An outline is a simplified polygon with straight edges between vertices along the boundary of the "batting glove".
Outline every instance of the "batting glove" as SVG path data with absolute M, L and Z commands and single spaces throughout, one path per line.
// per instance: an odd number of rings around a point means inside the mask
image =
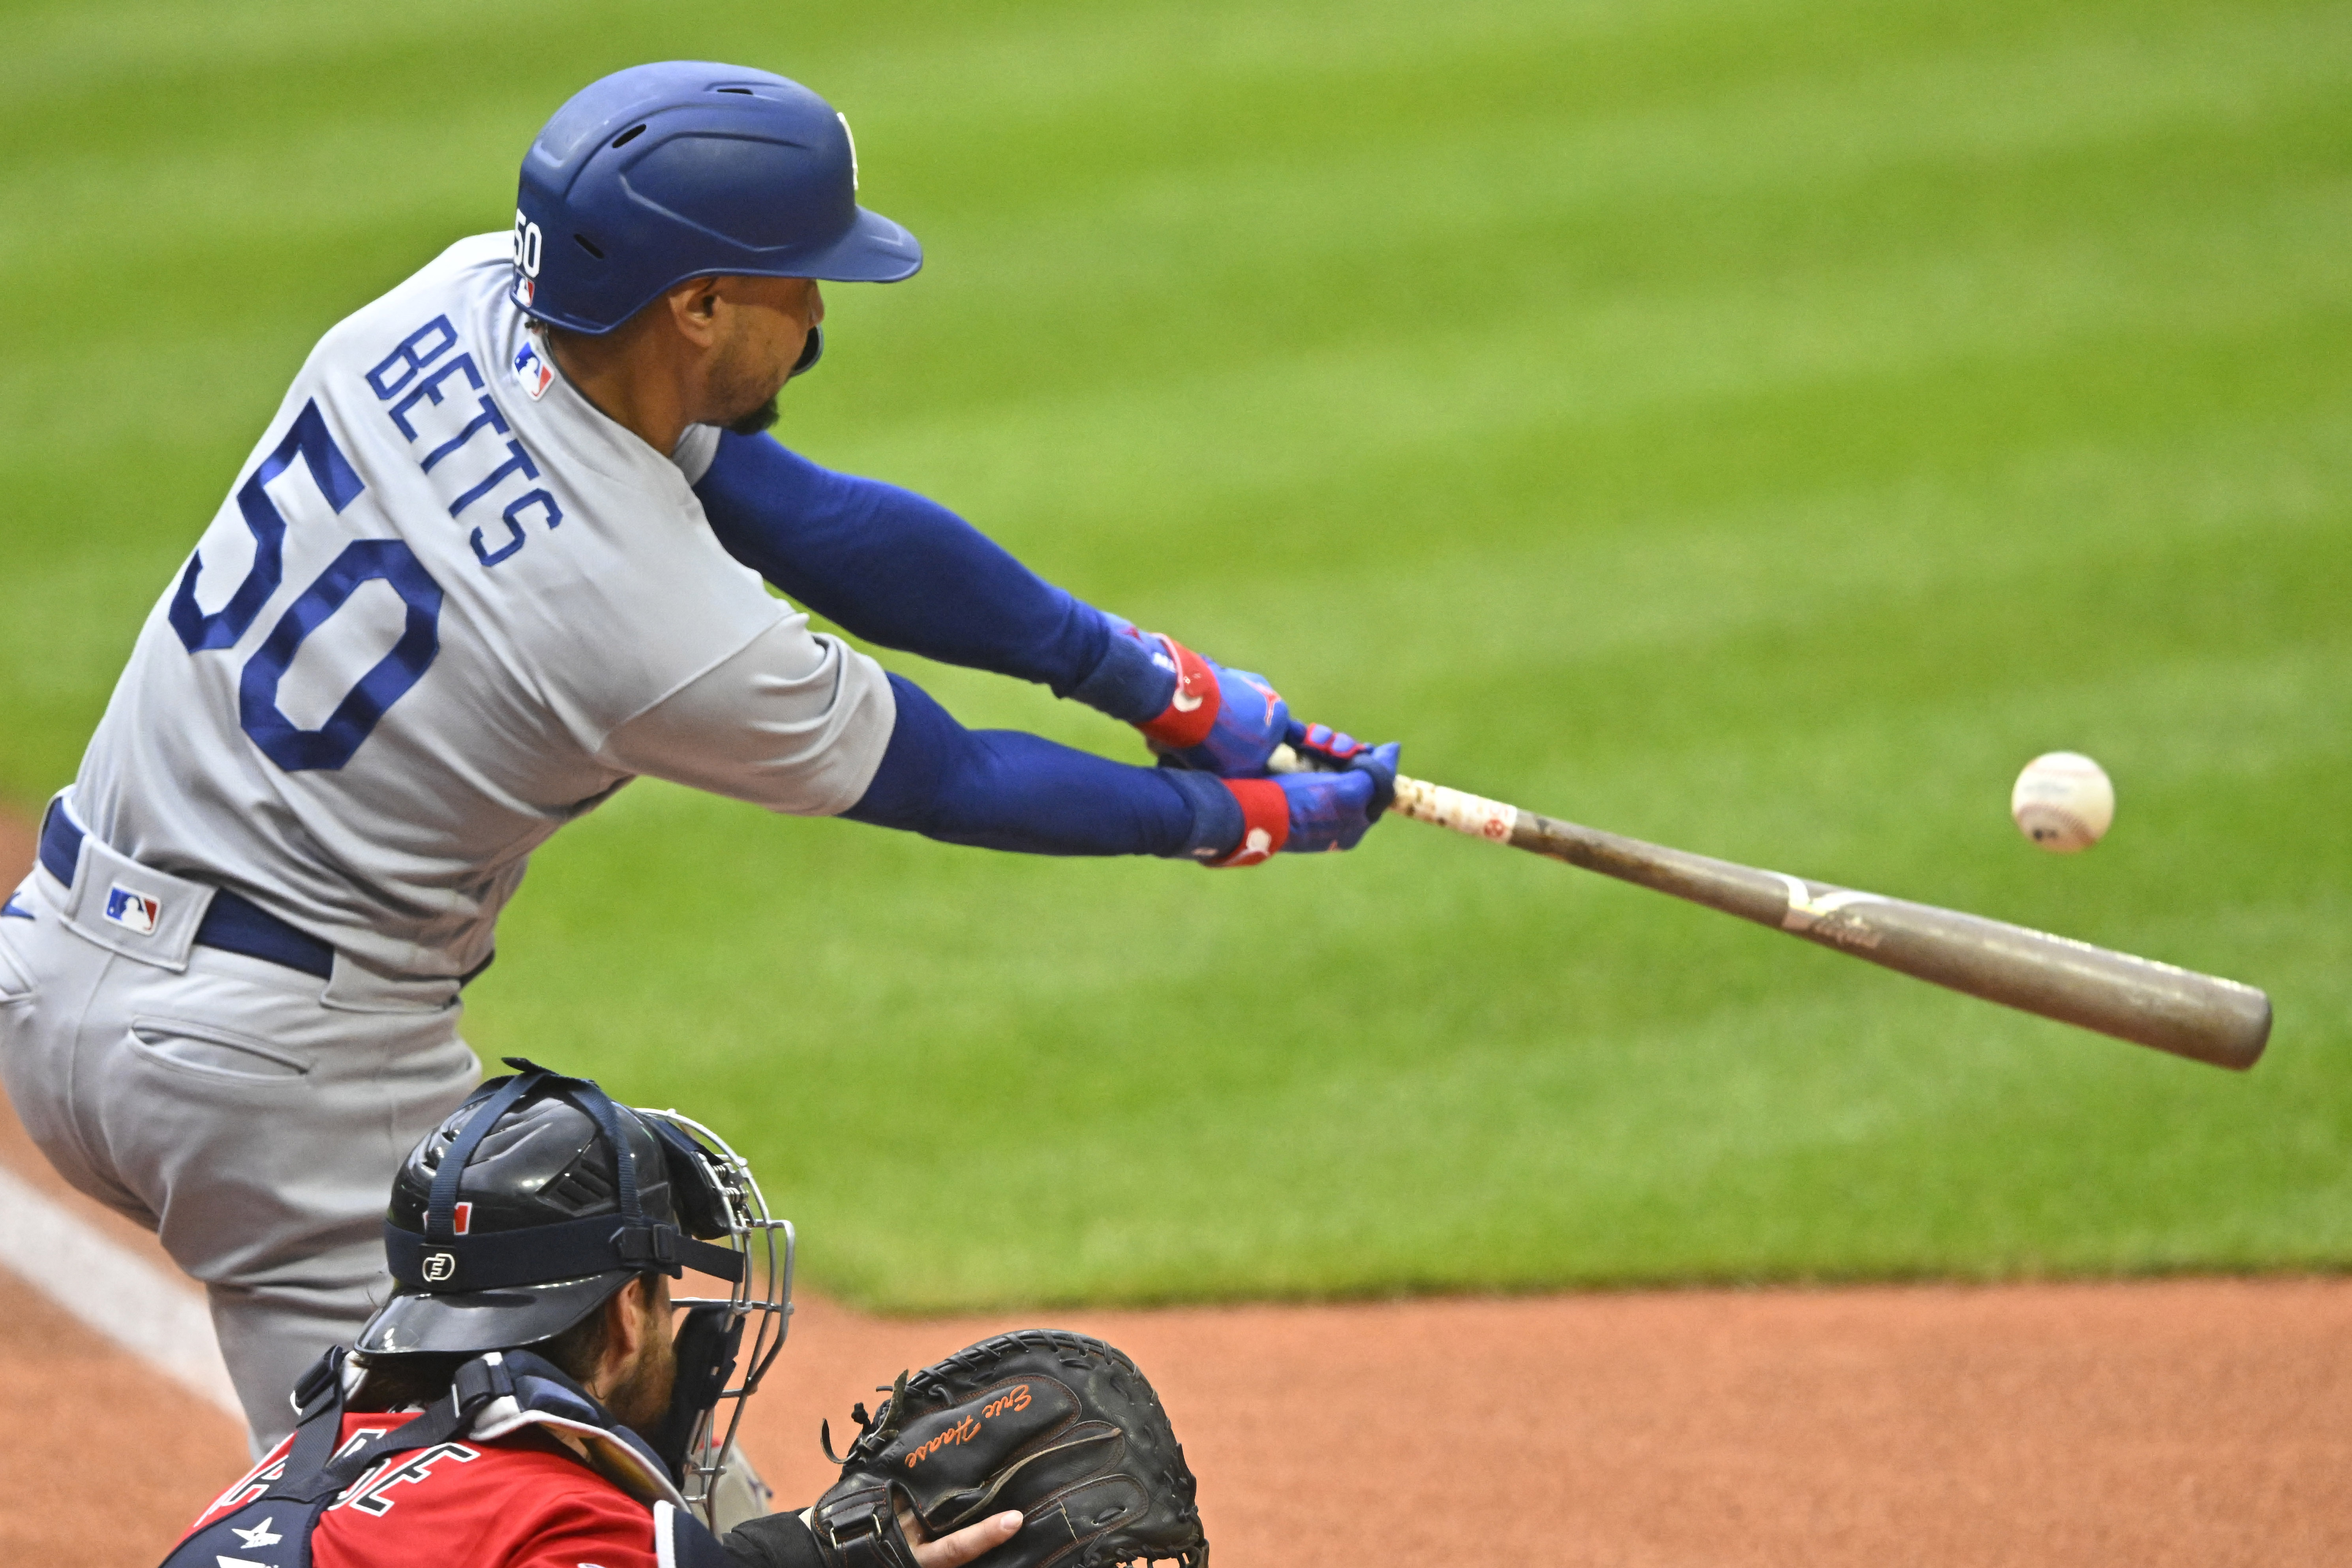
M 1170 703 L 1158 716 L 1136 725 L 1152 749 L 1170 764 L 1229 778 L 1264 776 L 1273 751 L 1284 742 L 1290 722 L 1286 705 L 1262 675 L 1225 668 L 1164 636 L 1155 635 L 1177 679 Z
M 1326 725 L 1307 723 L 1293 718 L 1288 723 L 1285 737 L 1300 762 L 1312 770 L 1330 772 L 1342 771 L 1376 750 L 1370 744 Z
M 1354 848 L 1393 799 L 1401 746 L 1396 742 L 1373 747 L 1349 742 L 1349 755 L 1340 771 L 1288 773 L 1267 779 L 1227 780 L 1226 786 L 1242 806 L 1244 826 L 1239 845 L 1224 858 L 1209 863 L 1219 868 L 1255 865 L 1279 852 L 1329 852 Z
M 1223 667 L 1163 635 L 1145 631 L 1118 617 L 1097 611 L 1111 637 L 1098 667 L 1066 695 L 1135 724 L 1153 751 L 1175 766 L 1224 777 L 1264 777 L 1271 753 L 1283 742 L 1290 721 L 1286 706 L 1263 676 Z

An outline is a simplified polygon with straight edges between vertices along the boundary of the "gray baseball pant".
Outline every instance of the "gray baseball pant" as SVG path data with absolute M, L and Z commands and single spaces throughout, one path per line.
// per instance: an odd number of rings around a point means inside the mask
M 0 1079 L 33 1140 L 71 1185 L 155 1232 L 179 1268 L 204 1285 L 222 1352 L 257 1445 L 270 1445 L 292 1428 L 289 1393 L 301 1372 L 331 1343 L 347 1342 L 390 1289 L 380 1228 L 397 1163 L 479 1081 L 479 1066 L 458 1035 L 455 984 L 395 982 L 339 971 L 331 982 L 257 958 L 195 944 L 136 958 L 86 938 L 68 922 L 77 889 L 37 868 L 0 921 Z

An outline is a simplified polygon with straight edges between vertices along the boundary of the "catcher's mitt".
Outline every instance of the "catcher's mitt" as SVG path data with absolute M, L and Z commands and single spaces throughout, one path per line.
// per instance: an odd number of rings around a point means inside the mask
M 1187 1568 L 1205 1568 L 1208 1553 L 1195 1502 L 1195 1483 L 1165 1414 L 1145 1376 L 1123 1353 L 1099 1341 L 1068 1332 L 1032 1330 L 992 1337 L 913 1375 L 904 1373 L 874 1417 L 854 1412 L 863 1429 L 844 1460 L 841 1477 L 813 1510 L 814 1533 L 831 1568 L 913 1568 L 914 1559 L 900 1521 L 911 1517 L 930 1540 L 1006 1510 L 1020 1509 L 1026 1522 L 1013 1538 L 986 1555 L 986 1568 L 1108 1568 L 1111 1564 L 1172 1560 Z

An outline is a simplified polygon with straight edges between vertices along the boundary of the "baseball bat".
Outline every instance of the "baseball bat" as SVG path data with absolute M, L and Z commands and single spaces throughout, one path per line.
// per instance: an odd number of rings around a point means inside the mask
M 1729 913 L 1949 989 L 2218 1067 L 2244 1070 L 2261 1058 L 2270 1032 L 2273 1008 L 2264 992 L 2238 983 L 1986 918 L 1759 869 L 1565 822 L 1445 786 L 1400 776 L 1393 810 L 1415 820 L 1538 854 Z M 1276 771 L 1297 771 L 1302 764 L 1294 752 L 1276 758 Z

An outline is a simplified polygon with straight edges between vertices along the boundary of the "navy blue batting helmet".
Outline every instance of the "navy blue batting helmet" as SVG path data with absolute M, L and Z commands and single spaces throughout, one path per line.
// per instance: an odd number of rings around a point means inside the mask
M 902 280 L 920 268 L 921 247 L 903 226 L 856 204 L 856 158 L 846 120 L 813 91 L 773 73 L 722 64 L 677 61 L 636 66 L 605 77 L 577 93 L 547 122 L 522 162 L 516 221 L 514 300 L 541 321 L 588 333 L 608 332 L 670 287 L 700 275 L 730 274 L 882 282 Z

